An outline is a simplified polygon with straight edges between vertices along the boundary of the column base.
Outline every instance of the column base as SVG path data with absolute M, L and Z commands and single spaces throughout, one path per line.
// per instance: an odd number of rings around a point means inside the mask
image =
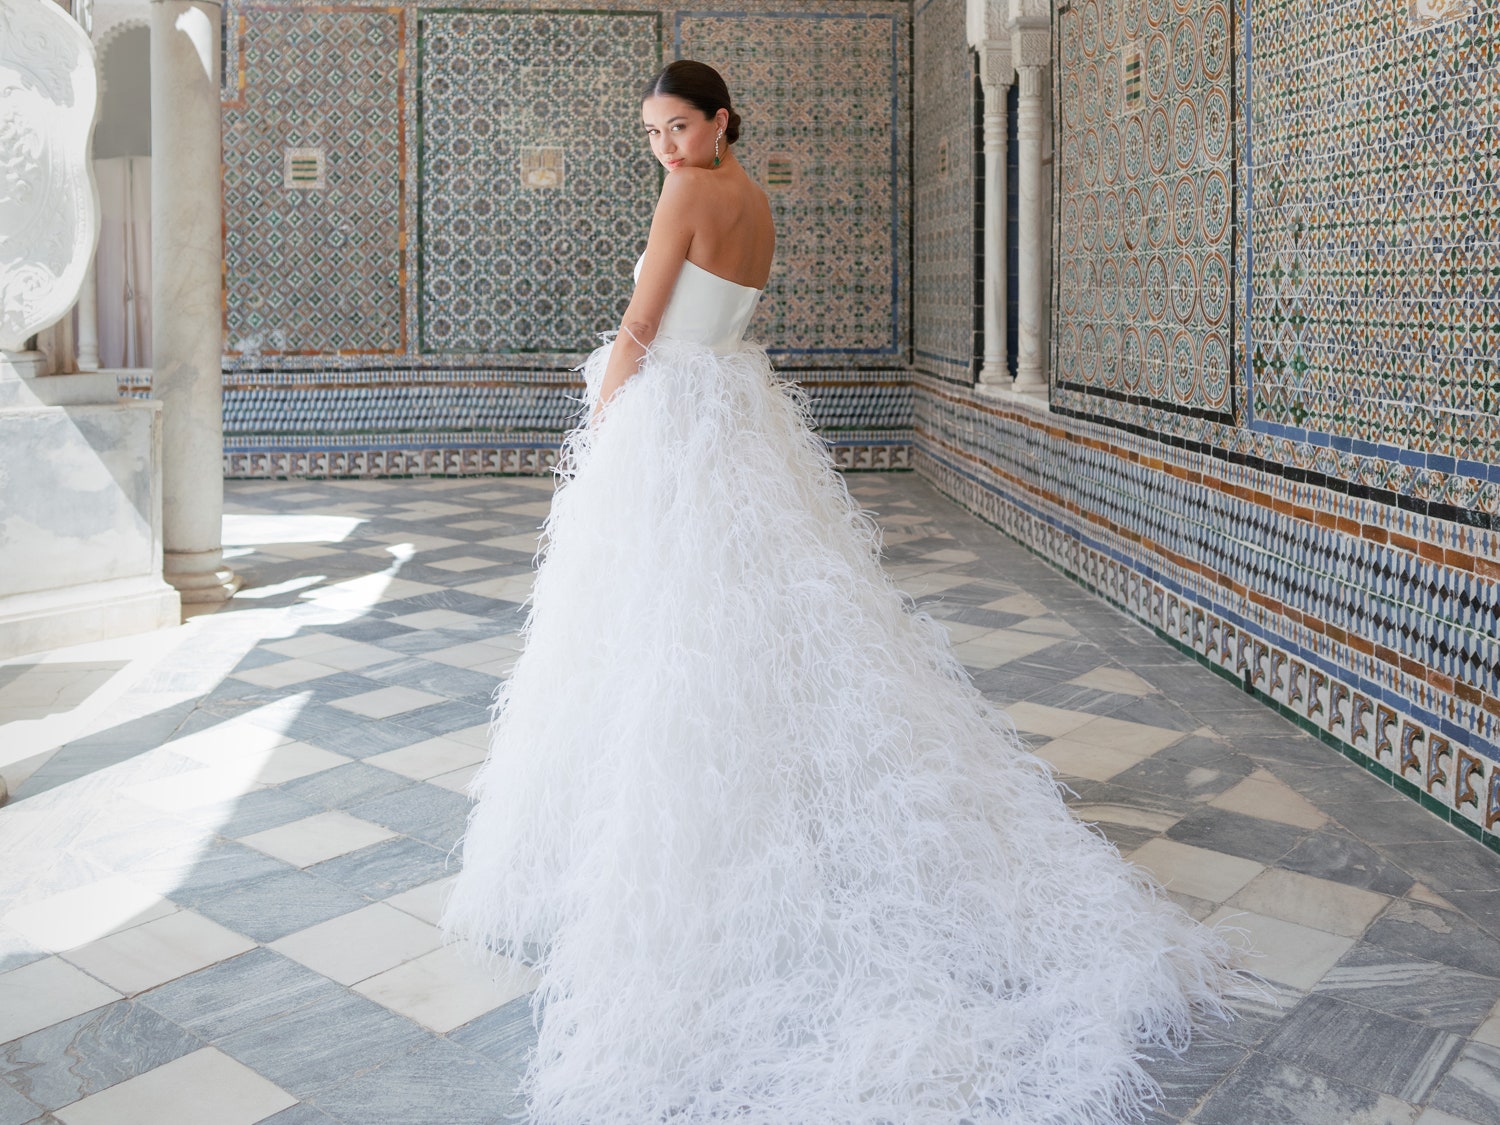
M 198 552 L 183 552 L 165 551 L 163 576 L 179 593 L 184 619 L 199 613 L 210 612 L 227 602 L 241 587 L 243 581 L 233 571 L 223 565 L 222 549 Z

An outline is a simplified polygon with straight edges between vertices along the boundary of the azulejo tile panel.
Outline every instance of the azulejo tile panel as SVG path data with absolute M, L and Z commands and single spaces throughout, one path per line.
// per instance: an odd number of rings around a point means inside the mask
M 1094 424 L 996 404 L 968 389 L 919 378 L 915 401 L 916 467 L 951 495 L 1217 668 L 1461 828 L 1500 848 L 1500 570 L 1500 534 L 1347 495 Z
M 1233 289 L 1232 15 L 1226 0 L 1084 0 L 1059 11 L 1056 21 L 1056 107 L 1058 167 L 1057 310 L 1054 365 L 1058 381 L 1088 396 L 1118 397 L 1170 410 L 1232 417 Z
M 1254 85 L 1254 111 L 1248 126 L 1245 227 L 1251 258 L 1245 359 L 1256 427 L 1295 437 L 1315 434 L 1332 443 L 1364 442 L 1421 455 L 1412 462 L 1452 473 L 1452 462 L 1500 462 L 1500 41 L 1500 13 L 1491 5 L 1412 3 L 1410 12 L 1373 0 L 1320 6 L 1312 19 L 1305 5 L 1278 1 L 1250 6 L 1243 43 Z
M 237 4 L 229 22 L 240 66 L 230 77 L 232 99 L 223 107 L 223 204 L 225 216 L 225 341 L 229 355 L 391 353 L 405 350 L 404 86 L 400 64 L 405 20 L 403 9 Z
M 969 379 L 975 368 L 975 192 L 973 56 L 967 44 L 965 4 L 960 0 L 920 0 L 914 13 L 914 58 L 917 75 L 913 103 L 913 218 L 914 228 L 913 363 L 916 368 L 951 379 Z
M 778 232 L 777 256 L 766 294 L 749 332 L 775 353 L 797 355 L 804 362 L 851 363 L 904 360 L 908 299 L 906 282 L 908 8 L 892 4 L 852 3 L 797 12 L 685 11 L 677 13 L 674 27 L 675 55 L 707 61 L 722 72 L 744 120 L 737 155 L 770 196 Z
M 420 152 L 420 347 L 423 352 L 494 354 L 585 350 L 598 332 L 615 325 L 629 298 L 632 282 L 627 247 L 643 247 L 659 184 L 655 162 L 638 137 L 639 83 L 660 65 L 660 16 L 656 13 L 473 9 L 424 11 L 419 20 Z

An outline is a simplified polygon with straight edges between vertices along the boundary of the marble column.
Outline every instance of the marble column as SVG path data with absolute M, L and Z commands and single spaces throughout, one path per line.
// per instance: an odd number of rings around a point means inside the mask
M 985 269 L 983 283 L 984 316 L 983 321 L 985 347 L 980 375 L 981 385 L 1009 387 L 1012 379 L 1007 364 L 1007 153 L 1007 102 L 1014 75 L 1009 42 L 986 41 L 980 49 L 980 70 L 984 101 L 983 134 L 985 181 L 983 244 Z
M 89 264 L 77 302 L 77 318 L 76 361 L 78 369 L 85 372 L 97 371 L 99 367 L 97 313 L 97 280 L 94 257 L 91 255 Z
M 151 0 L 151 99 L 153 167 L 153 291 L 152 295 L 153 397 L 162 403 L 164 575 L 181 595 L 185 613 L 211 608 L 231 596 L 239 582 L 223 564 L 222 539 L 221 211 L 220 206 L 221 137 L 219 81 L 220 5 L 216 0 Z
M 1018 143 L 1018 321 L 1017 366 L 1014 390 L 1029 392 L 1045 392 L 1047 388 L 1044 313 L 1044 293 L 1048 280 L 1044 200 L 1043 142 L 1045 81 L 1048 59 L 1048 31 L 1030 28 L 1013 32 L 1018 89 L 1017 139 Z

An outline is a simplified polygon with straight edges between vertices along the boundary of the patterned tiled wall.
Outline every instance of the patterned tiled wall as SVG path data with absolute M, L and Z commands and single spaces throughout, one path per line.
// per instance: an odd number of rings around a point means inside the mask
M 222 114 L 226 349 L 230 356 L 269 354 L 392 354 L 405 350 L 405 237 L 406 90 L 401 64 L 407 18 L 401 9 L 319 6 L 242 8 L 229 13 L 237 63 L 226 70 L 227 101 Z M 290 154 L 299 150 L 323 153 L 322 187 L 302 188 L 289 184 Z M 289 83 L 287 75 L 316 76 L 316 83 Z
M 1231 274 L 1232 270 L 1231 19 L 1226 0 L 1084 0 L 1061 11 L 1055 24 L 1059 218 L 1056 266 L 1058 311 L 1055 368 L 1058 380 L 1088 395 L 1119 397 L 1172 410 L 1227 416 L 1231 411 Z
M 966 9 L 963 0 L 917 0 L 913 19 L 914 63 L 919 79 L 914 88 L 913 222 L 915 231 L 912 365 L 918 369 L 950 379 L 967 380 L 973 377 L 977 353 L 975 304 L 976 254 L 975 176 L 983 172 L 982 160 L 975 160 L 974 56 L 966 40 Z
M 969 389 L 922 378 L 916 393 L 916 465 L 949 494 L 1237 681 L 1457 825 L 1500 849 L 1500 557 L 1500 533 L 1415 515 L 1391 504 L 1353 498 L 1290 478 L 1280 470 L 1252 467 L 1099 425 L 994 402 Z
M 420 19 L 418 80 L 421 128 L 419 190 L 421 351 L 429 353 L 523 353 L 585 351 L 602 328 L 612 326 L 632 293 L 630 247 L 643 245 L 658 191 L 657 163 L 630 125 L 639 117 L 638 89 L 628 76 L 648 76 L 660 66 L 660 19 L 656 13 L 468 10 L 425 12 Z
M 690 50 L 722 65 L 746 119 L 741 154 L 772 195 L 781 237 L 775 276 L 751 330 L 807 388 L 818 420 L 851 466 L 902 465 L 910 442 L 905 380 L 910 318 L 910 5 L 905 0 L 747 1 L 732 11 L 664 10 L 633 0 L 604 0 L 581 9 L 493 0 L 441 7 L 408 0 L 377 6 L 229 0 L 225 90 L 226 462 L 231 474 L 348 471 L 482 471 L 539 466 L 577 408 L 576 364 L 623 309 L 660 180 L 639 127 L 639 85 L 665 59 Z
M 901 9 L 862 10 L 846 9 L 760 15 L 717 11 L 677 13 L 675 24 L 675 56 L 718 61 L 744 118 L 737 155 L 770 196 L 778 232 L 777 255 L 767 293 L 750 331 L 776 353 L 843 357 L 856 364 L 864 357 L 904 363 L 906 343 L 907 118 L 907 19 Z
M 1005 405 L 973 389 L 923 377 L 916 386 L 914 464 L 942 488 L 1455 825 L 1500 851 L 1500 453 L 1491 424 L 1499 404 L 1500 198 L 1494 187 L 1500 144 L 1496 17 L 1464 2 L 1432 6 L 1351 1 L 1219 7 L 1203 0 L 1088 0 L 1070 5 L 1055 21 L 1060 158 L 1055 376 L 1048 408 Z M 1112 373 L 1090 370 L 1082 343 L 1109 315 L 1100 247 L 1117 257 L 1132 232 L 1176 246 L 1175 188 L 1165 183 L 1166 207 L 1143 205 L 1141 221 L 1107 203 L 1102 169 L 1090 185 L 1082 132 L 1075 157 L 1061 151 L 1078 132 L 1066 119 L 1075 107 L 1129 100 L 1130 67 L 1117 93 L 1096 62 L 1112 21 L 1142 29 L 1139 114 L 1157 118 L 1167 176 L 1200 172 L 1211 89 L 1191 99 L 1199 130 L 1198 154 L 1174 151 L 1180 88 L 1219 71 L 1220 30 L 1227 27 L 1230 153 L 1225 169 L 1233 193 L 1225 257 L 1235 265 L 1228 289 L 1229 383 L 1223 408 L 1173 382 L 1170 350 L 1152 393 L 1153 363 L 1121 347 Z M 1165 261 L 1156 281 L 1132 282 L 1148 325 L 1168 338 L 1185 324 L 1173 302 L 1186 299 Z M 1079 248 L 1090 250 L 1094 282 L 1065 276 Z M 1199 236 L 1211 216 L 1198 180 L 1193 205 Z M 1199 238 L 1193 315 L 1203 314 L 1205 294 Z M 1150 174 L 1154 133 L 1143 127 L 1144 158 Z M 1095 128 L 1100 154 L 1114 145 Z
M 1306 5 L 1274 0 L 1250 6 L 1242 47 L 1254 80 L 1254 114 L 1249 118 L 1244 227 L 1252 260 L 1245 353 L 1256 427 L 1347 449 L 1359 442 L 1418 455 L 1396 458 L 1415 467 L 1483 477 L 1482 463 L 1500 462 L 1500 11 L 1494 4 L 1396 5 L 1380 0 L 1321 5 L 1317 18 L 1309 19 Z M 1433 27 L 1409 13 L 1446 9 L 1460 17 Z

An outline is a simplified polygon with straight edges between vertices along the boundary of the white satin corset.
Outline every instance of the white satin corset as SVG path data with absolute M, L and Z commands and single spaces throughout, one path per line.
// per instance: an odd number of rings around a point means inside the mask
M 729 281 L 685 260 L 658 329 L 658 336 L 704 345 L 718 353 L 728 353 L 737 349 L 762 294 L 760 290 Z M 634 272 L 638 279 L 641 262 L 638 258 Z

